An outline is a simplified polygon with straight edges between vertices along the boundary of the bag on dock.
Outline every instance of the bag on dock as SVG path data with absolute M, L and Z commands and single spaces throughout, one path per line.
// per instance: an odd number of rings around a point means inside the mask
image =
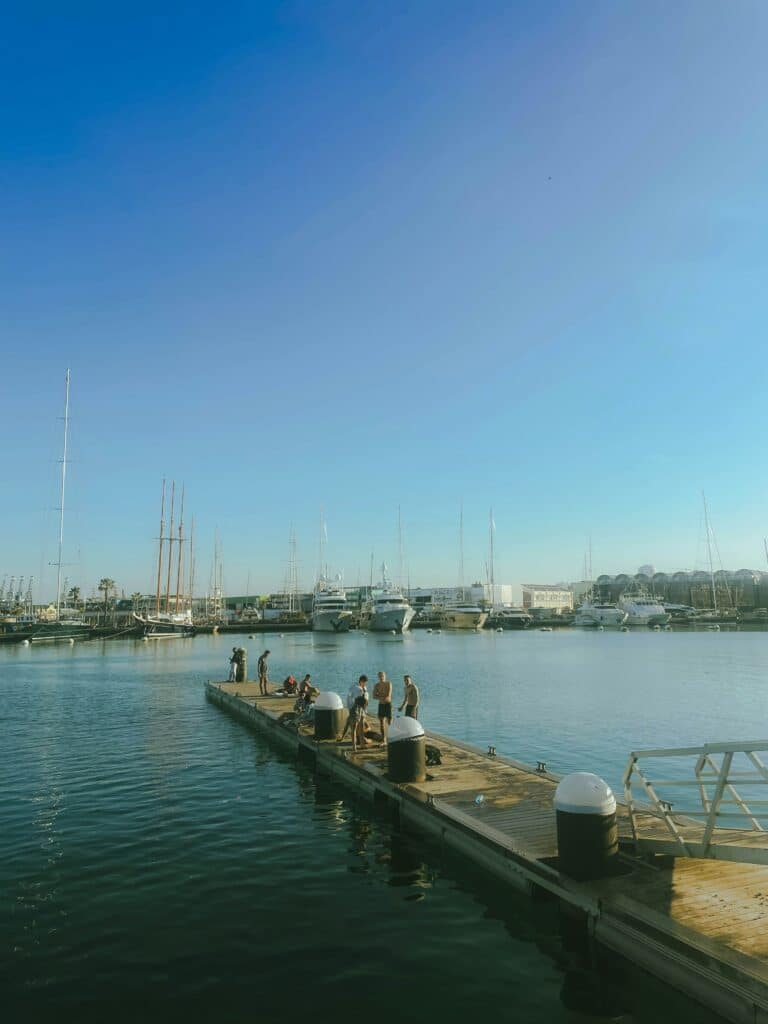
M 425 747 L 425 764 L 428 766 L 436 766 L 442 764 L 440 749 L 434 745 L 426 744 Z

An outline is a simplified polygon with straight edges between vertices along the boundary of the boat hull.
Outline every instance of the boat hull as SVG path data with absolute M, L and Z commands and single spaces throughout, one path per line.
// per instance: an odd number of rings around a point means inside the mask
M 76 640 L 89 638 L 93 632 L 93 627 L 83 623 L 53 622 L 55 623 L 20 624 L 15 628 L 11 625 L 7 625 L 0 633 L 0 643 L 20 643 L 26 640 L 32 643 Z
M 154 619 L 150 617 L 144 618 L 134 614 L 134 619 L 142 631 L 142 637 L 148 639 L 162 639 L 194 636 L 196 632 L 194 625 L 185 618 Z
M 336 610 L 320 611 L 315 610 L 312 615 L 312 630 L 320 632 L 343 633 L 350 631 L 353 618 L 352 613 L 348 611 L 340 611 Z
M 578 611 L 572 624 L 584 628 L 596 628 L 601 626 L 605 628 L 617 628 L 626 623 L 628 617 L 626 612 L 617 608 L 592 608 Z
M 401 608 L 388 609 L 379 611 L 373 610 L 365 620 L 362 627 L 374 632 L 393 632 L 402 633 L 408 630 L 415 615 L 415 610 L 407 605 Z
M 442 628 L 450 629 L 471 630 L 478 630 L 482 628 L 489 615 L 485 612 L 466 611 L 455 609 L 445 609 L 440 616 L 440 624 Z

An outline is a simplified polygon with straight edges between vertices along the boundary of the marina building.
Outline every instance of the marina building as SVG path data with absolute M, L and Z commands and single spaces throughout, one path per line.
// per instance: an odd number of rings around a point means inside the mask
M 527 610 L 536 608 L 547 609 L 559 613 L 573 611 L 573 590 L 561 584 L 548 585 L 530 584 L 522 584 L 523 598 L 523 608 Z
M 698 609 L 713 609 L 716 600 L 718 608 L 750 611 L 760 608 L 768 608 L 768 572 L 749 569 L 741 569 L 736 571 L 722 570 L 712 573 L 701 571 L 667 573 L 663 572 L 609 575 L 598 576 L 595 585 L 602 601 L 615 602 L 624 592 L 641 587 L 663 602 L 688 606 Z
M 411 605 L 418 610 L 441 606 L 459 601 L 466 601 L 484 607 L 505 607 L 513 605 L 513 584 L 506 584 L 477 582 L 463 588 L 457 586 L 451 587 L 422 587 L 412 588 L 407 592 Z

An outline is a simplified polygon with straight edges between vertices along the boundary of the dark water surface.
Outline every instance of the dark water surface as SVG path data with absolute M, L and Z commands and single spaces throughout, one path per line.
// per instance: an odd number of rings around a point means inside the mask
M 765 718 L 766 634 L 591 634 L 587 633 L 313 637 L 221 638 L 0 649 L 0 723 L 2 779 L 0 790 L 0 981 L 4 1019 L 298 1021 L 313 1015 L 462 1022 L 480 1014 L 522 1022 L 597 1020 L 612 1016 L 629 1021 L 713 1020 L 709 1013 L 644 976 L 613 962 L 598 976 L 567 972 L 554 905 L 529 901 L 485 881 L 419 838 L 402 834 L 372 809 L 287 759 L 203 699 L 204 679 L 223 677 L 232 643 L 245 643 L 252 663 L 265 643 L 273 650 L 271 678 L 311 671 L 319 686 L 344 692 L 359 672 L 386 669 L 395 680 L 410 670 L 421 688 L 426 726 L 528 760 L 544 758 L 556 772 L 578 768 L 598 771 L 616 785 L 630 748 L 754 736 Z

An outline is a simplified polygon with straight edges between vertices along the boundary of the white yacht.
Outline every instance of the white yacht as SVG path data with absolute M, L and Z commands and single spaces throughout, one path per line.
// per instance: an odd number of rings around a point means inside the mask
M 669 622 L 671 615 L 656 598 L 641 590 L 624 592 L 620 597 L 618 602 L 619 608 L 627 614 L 626 625 L 631 626 L 646 626 L 665 625 Z
M 340 633 L 349 631 L 352 621 L 352 612 L 348 610 L 346 594 L 341 581 L 341 576 L 336 576 L 333 580 L 321 575 L 314 589 L 312 613 L 312 630 Z
M 372 631 L 378 631 L 403 633 L 408 630 L 415 613 L 402 592 L 401 588 L 388 579 L 386 573 L 386 565 L 382 565 L 382 580 L 378 587 L 373 588 L 370 598 L 364 605 L 361 614 L 360 627 Z
M 458 601 L 445 606 L 440 610 L 439 620 L 442 627 L 452 629 L 481 630 L 488 617 L 488 613 L 478 606 L 467 602 Z
M 573 624 L 577 626 L 595 628 L 599 626 L 606 627 L 619 627 L 627 621 L 628 615 L 627 611 L 612 604 L 604 602 L 591 598 L 585 598 L 577 609 Z

